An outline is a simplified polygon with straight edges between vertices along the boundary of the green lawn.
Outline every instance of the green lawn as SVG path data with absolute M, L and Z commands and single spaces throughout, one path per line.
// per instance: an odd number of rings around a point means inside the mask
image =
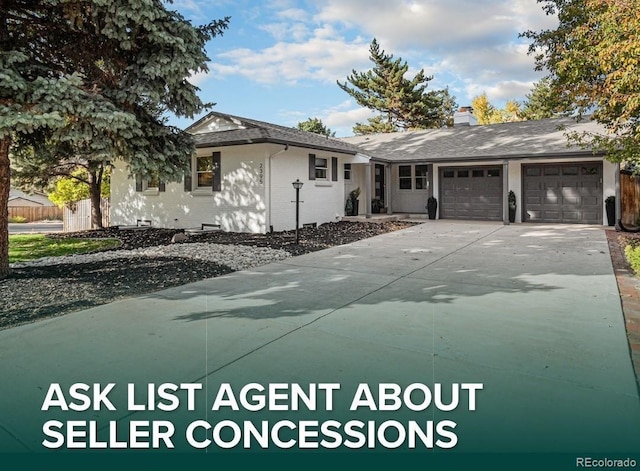
M 120 241 L 116 239 L 51 239 L 41 234 L 32 234 L 26 235 L 9 235 L 9 263 L 36 259 L 44 257 L 59 256 L 89 252 L 96 250 L 116 247 L 120 245 Z

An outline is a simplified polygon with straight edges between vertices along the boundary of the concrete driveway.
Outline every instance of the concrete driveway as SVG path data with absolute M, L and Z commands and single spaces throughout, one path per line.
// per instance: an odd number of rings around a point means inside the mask
M 0 451 L 42 451 L 42 426 L 46 420 L 96 420 L 106 435 L 109 420 L 172 420 L 179 436 L 190 422 L 201 419 L 214 423 L 223 420 L 341 420 L 454 421 L 457 444 L 452 452 L 506 452 L 591 454 L 639 452 L 640 402 L 628 350 L 619 299 L 603 228 L 587 226 L 517 225 L 432 221 L 412 228 L 245 271 L 91 309 L 55 319 L 0 332 Z M 250 383 L 300 383 L 340 383 L 333 411 L 265 412 L 212 412 L 210 407 L 222 382 L 238 388 Z M 451 402 L 452 383 L 481 383 L 483 389 L 476 394 L 476 411 L 469 411 L 468 394 L 460 390 L 460 406 L 450 413 L 431 406 L 425 412 L 349 410 L 356 388 L 366 382 L 377 397 L 379 383 L 442 385 L 446 401 Z M 140 396 L 149 383 L 200 383 L 204 386 L 194 412 L 126 412 L 127 383 L 134 383 Z M 116 383 L 110 397 L 117 411 L 64 412 L 40 409 L 51 382 L 66 386 L 78 383 Z M 175 448 L 190 449 L 177 438 Z

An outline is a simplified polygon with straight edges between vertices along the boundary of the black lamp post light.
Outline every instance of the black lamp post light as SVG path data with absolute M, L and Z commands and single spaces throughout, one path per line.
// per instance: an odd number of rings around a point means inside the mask
M 298 244 L 299 242 L 299 215 L 300 197 L 299 199 L 300 190 L 304 184 L 297 178 L 296 181 L 292 183 L 293 186 L 296 191 L 296 214 L 295 237 L 295 243 Z

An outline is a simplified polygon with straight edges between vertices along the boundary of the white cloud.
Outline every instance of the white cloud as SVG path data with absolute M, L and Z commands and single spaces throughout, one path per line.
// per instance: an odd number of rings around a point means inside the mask
M 281 42 L 289 39 L 295 42 L 303 42 L 308 37 L 310 33 L 306 25 L 302 23 L 298 23 L 292 24 L 284 22 L 279 22 L 277 23 L 272 23 L 261 25 L 260 24 L 259 29 L 266 31 L 277 41 Z
M 283 19 L 295 21 L 300 22 L 304 22 L 308 20 L 310 16 L 308 12 L 304 10 L 296 8 L 286 8 L 288 9 L 281 10 L 277 12 L 277 16 Z
M 351 131 L 351 127 L 357 122 L 366 122 L 368 118 L 374 117 L 377 113 L 369 109 L 358 107 L 350 100 L 337 106 L 323 110 L 320 114 L 321 118 L 326 125 L 331 128 L 341 128 L 348 127 Z
M 326 28 L 319 28 L 308 41 L 299 43 L 289 42 L 279 42 L 270 47 L 259 50 L 240 48 L 217 55 L 210 65 L 211 72 L 217 75 L 237 74 L 263 84 L 287 83 L 294 84 L 301 80 L 312 80 L 330 83 L 349 74 L 352 68 L 366 66 L 368 59 L 367 45 L 360 42 L 348 42 L 341 38 L 326 38 Z

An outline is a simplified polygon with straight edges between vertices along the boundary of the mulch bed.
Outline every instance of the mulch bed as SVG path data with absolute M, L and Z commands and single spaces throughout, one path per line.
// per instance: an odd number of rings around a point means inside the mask
M 264 234 L 239 233 L 219 231 L 210 231 L 190 235 L 186 243 L 203 242 L 222 244 L 230 244 L 260 247 L 266 247 L 285 250 L 294 256 L 352 242 L 408 227 L 414 224 L 407 222 L 394 222 L 372 223 L 342 221 L 340 222 L 323 224 L 315 228 L 300 228 L 299 233 L 299 244 L 295 244 L 295 231 L 276 232 Z M 106 229 L 78 232 L 49 234 L 53 238 L 116 238 L 122 241 L 122 246 L 117 249 L 132 249 L 170 244 L 173 236 L 184 231 L 177 229 L 148 228 L 133 230 L 119 230 L 115 227 Z
M 0 281 L 0 330 L 50 317 L 57 316 L 111 302 L 121 298 L 145 294 L 228 273 L 232 270 L 228 267 L 209 262 L 177 257 L 138 257 L 112 260 L 106 262 L 18 268 L 13 270 L 9 277 Z M 219 232 L 208 232 L 190 236 L 187 242 L 203 242 L 263 247 L 286 250 L 294 256 L 352 242 L 377 235 L 409 227 L 413 223 L 399 222 L 371 223 L 351 222 L 339 222 L 299 230 L 300 244 L 295 244 L 294 231 L 265 234 L 254 234 Z M 132 249 L 171 244 L 172 236 L 182 231 L 174 229 L 119 230 L 115 227 L 102 230 L 49 234 L 53 238 L 116 238 L 122 241 L 121 249 Z

